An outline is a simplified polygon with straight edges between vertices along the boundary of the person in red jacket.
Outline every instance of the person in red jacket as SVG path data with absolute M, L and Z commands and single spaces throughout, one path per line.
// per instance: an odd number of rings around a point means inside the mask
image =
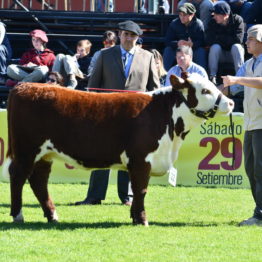
M 9 81 L 14 83 L 19 82 L 40 82 L 44 81 L 49 71 L 51 71 L 55 58 L 54 52 L 47 48 L 46 47 L 48 40 L 46 33 L 42 30 L 36 29 L 29 33 L 32 38 L 32 43 L 33 47 L 23 54 L 20 60 L 18 65 L 14 64 L 9 65 L 7 69 L 7 75 L 15 81 Z M 8 84 L 8 80 L 6 84 Z

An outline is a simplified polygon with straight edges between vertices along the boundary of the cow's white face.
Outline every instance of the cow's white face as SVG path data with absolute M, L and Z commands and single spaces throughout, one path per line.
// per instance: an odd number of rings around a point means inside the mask
M 191 103 L 195 109 L 203 111 L 207 111 L 213 108 L 216 102 L 219 95 L 221 95 L 221 99 L 219 103 L 217 113 L 222 114 L 227 114 L 231 113 L 234 107 L 234 102 L 221 93 L 212 82 L 202 77 L 198 74 L 192 74 L 185 80 L 172 75 L 170 79 L 173 87 L 174 88 L 181 91 L 187 100 L 192 100 Z

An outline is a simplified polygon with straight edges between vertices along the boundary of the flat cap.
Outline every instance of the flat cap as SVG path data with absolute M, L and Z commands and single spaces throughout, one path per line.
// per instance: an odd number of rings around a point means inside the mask
M 190 3 L 184 3 L 183 5 L 178 8 L 178 12 L 182 12 L 186 14 L 192 14 L 196 13 L 196 9 L 194 5 Z
M 213 8 L 213 13 L 218 14 L 223 14 L 221 15 L 230 14 L 231 10 L 231 9 L 229 5 L 229 4 L 224 1 L 219 1 L 218 3 L 217 1 Z
M 248 38 L 250 37 L 254 37 L 257 41 L 262 42 L 262 24 L 257 24 L 249 28 L 247 32 L 247 36 Z
M 118 28 L 121 30 L 129 31 L 133 33 L 134 33 L 139 36 L 143 34 L 143 32 L 139 26 L 139 25 L 134 22 L 130 20 L 126 20 L 128 21 L 121 22 L 118 24 Z

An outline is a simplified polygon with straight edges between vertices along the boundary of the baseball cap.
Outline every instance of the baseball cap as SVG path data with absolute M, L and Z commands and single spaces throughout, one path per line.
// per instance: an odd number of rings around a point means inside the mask
M 213 13 L 218 14 L 230 14 L 231 10 L 231 9 L 228 3 L 227 3 L 223 1 L 220 1 L 216 3 L 213 8 Z

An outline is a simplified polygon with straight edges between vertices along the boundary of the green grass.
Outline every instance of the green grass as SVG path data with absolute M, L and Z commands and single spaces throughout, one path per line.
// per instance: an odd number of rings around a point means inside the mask
M 251 262 L 262 261 L 262 228 L 256 227 L 241 228 L 237 226 L 241 220 L 250 216 L 254 206 L 250 190 L 246 189 L 224 189 L 162 186 L 150 186 L 145 202 L 150 227 L 132 226 L 129 216 L 129 207 L 120 205 L 117 195 L 116 185 L 110 185 L 107 194 L 107 198 L 101 206 L 72 206 L 71 203 L 83 199 L 86 193 L 87 185 L 75 184 L 49 184 L 50 192 L 56 205 L 60 220 L 60 224 L 47 224 L 40 208 L 28 185 L 24 187 L 23 204 L 23 212 L 26 222 L 22 224 L 13 224 L 9 215 L 10 207 L 10 199 L 9 184 L 0 182 L 0 261 L 27 261 L 37 261 L 41 262 L 50 261 L 70 261 L 137 262 L 202 261 L 223 261 L 246 261 Z

